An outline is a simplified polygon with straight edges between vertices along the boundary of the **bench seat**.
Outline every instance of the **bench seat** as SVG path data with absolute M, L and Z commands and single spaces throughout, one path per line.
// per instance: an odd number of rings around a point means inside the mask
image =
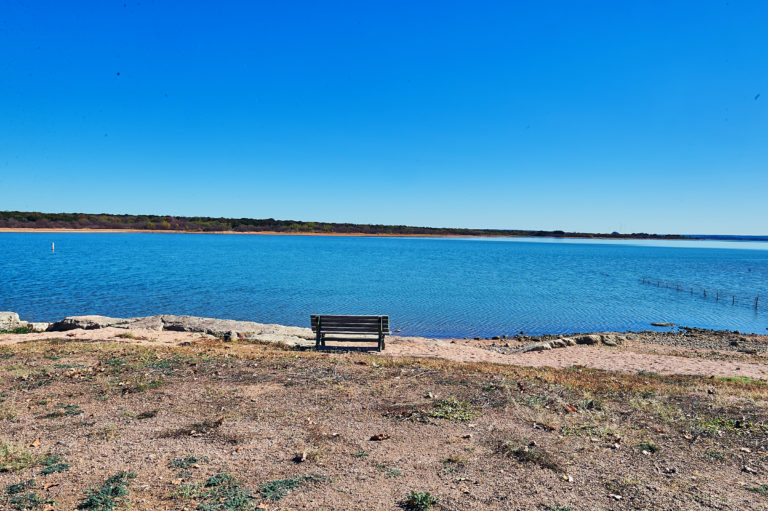
M 384 315 L 318 315 L 310 315 L 312 331 L 316 334 L 316 348 L 326 348 L 326 341 L 349 342 L 377 342 L 378 352 L 385 348 L 384 337 L 390 334 L 389 327 L 389 317 Z

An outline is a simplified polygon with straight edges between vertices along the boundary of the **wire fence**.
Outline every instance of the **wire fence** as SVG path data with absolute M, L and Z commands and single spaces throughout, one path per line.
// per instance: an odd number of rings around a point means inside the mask
M 685 283 L 645 276 L 640 278 L 640 282 L 646 285 L 673 290 L 673 291 L 690 295 L 692 297 L 732 306 L 752 309 L 756 312 L 768 312 L 768 294 L 763 295 L 757 294 L 752 295 L 741 292 L 730 291 L 712 287 L 706 287 L 699 284 Z

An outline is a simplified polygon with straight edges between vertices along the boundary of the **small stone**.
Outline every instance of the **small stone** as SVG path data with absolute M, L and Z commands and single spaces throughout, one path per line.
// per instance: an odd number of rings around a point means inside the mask
M 745 447 L 741 447 L 740 450 L 741 452 L 750 453 L 752 452 L 750 448 Z
M 470 439 L 472 438 L 472 434 L 470 433 L 466 434 L 461 437 L 464 439 Z
M 743 471 L 750 474 L 757 474 L 757 471 L 750 467 L 745 465 L 742 469 L 742 471 Z

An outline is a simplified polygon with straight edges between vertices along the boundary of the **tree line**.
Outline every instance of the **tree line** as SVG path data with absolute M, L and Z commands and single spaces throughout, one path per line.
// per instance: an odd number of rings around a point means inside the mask
M 0 228 L 46 229 L 55 228 L 78 229 L 123 229 L 155 231 L 212 232 L 230 231 L 237 232 L 326 233 L 406 235 L 510 236 L 547 237 L 671 239 L 680 239 L 684 236 L 641 233 L 624 234 L 618 233 L 591 233 L 537 230 L 497 229 L 440 228 L 399 225 L 360 224 L 267 219 L 208 217 L 199 216 L 191 217 L 160 215 L 149 215 L 27 212 L 15 211 L 0 211 Z

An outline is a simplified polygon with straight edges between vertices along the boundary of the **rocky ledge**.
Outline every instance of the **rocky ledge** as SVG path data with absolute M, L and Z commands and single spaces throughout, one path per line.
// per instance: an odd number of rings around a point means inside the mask
M 253 322 L 189 316 L 163 315 L 129 318 L 115 318 L 95 315 L 67 317 L 53 323 L 31 323 L 20 321 L 18 315 L 12 312 L 0 312 L 0 330 L 12 330 L 24 327 L 39 331 L 58 332 L 78 329 L 91 330 L 107 328 L 114 328 L 130 330 L 139 329 L 154 331 L 170 331 L 200 333 L 207 334 L 227 340 L 244 340 L 266 342 L 276 342 L 292 345 L 309 345 L 314 343 L 314 335 L 310 329 L 272 324 L 264 324 Z
M 572 337 L 562 337 L 555 339 L 530 344 L 518 350 L 520 352 L 542 351 L 571 346 L 579 344 L 590 345 L 596 345 L 617 346 L 623 343 L 626 339 L 625 337 L 616 333 L 603 333 L 599 334 L 591 334 Z
M 44 331 L 49 327 L 50 323 L 29 322 L 20 320 L 20 319 L 17 313 L 8 311 L 0 311 L 0 331 L 12 331 L 19 329 L 27 328 L 31 330 L 40 331 Z

